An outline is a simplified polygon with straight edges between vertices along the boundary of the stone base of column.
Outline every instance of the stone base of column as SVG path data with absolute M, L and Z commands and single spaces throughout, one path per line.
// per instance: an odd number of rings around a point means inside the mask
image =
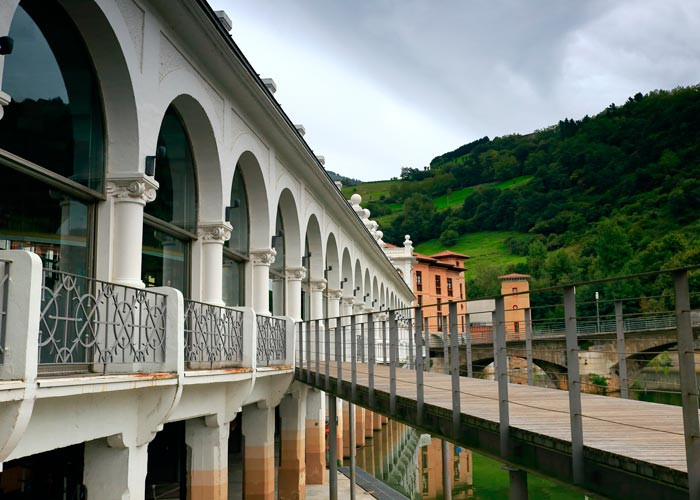
M 228 446 L 229 424 L 227 423 L 213 427 L 207 426 L 203 418 L 186 421 L 186 443 L 192 449 L 188 482 L 188 499 L 193 500 L 228 500 Z
M 337 416 L 338 420 L 337 429 L 337 447 L 339 458 L 342 458 L 343 454 L 344 438 L 344 423 L 345 419 L 344 414 L 344 405 L 342 401 L 338 397 L 337 401 L 338 403 Z
M 243 408 L 242 431 L 245 438 L 244 459 L 244 474 L 243 483 L 244 498 L 254 500 L 274 500 L 274 479 L 275 473 L 274 450 L 274 409 L 268 408 L 260 408 L 256 405 L 250 405 Z
M 373 416 L 373 429 L 376 431 L 381 430 L 382 424 L 382 417 L 380 414 L 374 413 Z
M 366 439 L 371 439 L 373 436 L 373 431 L 374 413 L 369 410 L 365 410 L 365 435 Z
M 147 445 L 128 447 L 110 446 L 107 439 L 100 439 L 85 443 L 83 481 L 92 498 L 98 498 L 102 500 L 145 499 L 145 483 L 148 465 Z
M 365 446 L 366 442 L 365 433 L 365 409 L 359 406 L 355 406 L 355 430 L 356 446 Z

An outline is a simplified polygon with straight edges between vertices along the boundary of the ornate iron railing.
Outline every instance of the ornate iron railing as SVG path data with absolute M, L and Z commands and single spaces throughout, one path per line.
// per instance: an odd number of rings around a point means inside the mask
M 286 320 L 270 316 L 261 315 L 257 315 L 256 319 L 257 323 L 257 364 L 260 366 L 268 366 L 276 364 L 284 364 L 286 357 Z
M 0 259 L 0 364 L 4 363 L 5 342 L 7 326 L 7 307 L 9 291 L 9 274 L 11 263 L 11 261 L 4 259 Z
M 243 312 L 230 308 L 213 305 L 185 299 L 185 359 L 190 364 L 190 368 L 205 368 L 200 364 L 207 364 L 209 368 L 227 363 L 240 363 L 242 359 L 243 331 L 242 333 Z
M 104 370 L 108 364 L 139 363 L 163 363 L 165 359 L 166 325 L 166 296 L 149 290 L 133 288 L 62 272 L 45 269 L 43 275 L 41 313 L 39 337 L 39 365 L 86 365 L 87 370 Z

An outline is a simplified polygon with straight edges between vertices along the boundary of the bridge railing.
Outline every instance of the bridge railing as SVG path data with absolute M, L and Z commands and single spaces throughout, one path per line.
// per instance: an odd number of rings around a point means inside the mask
M 693 326 L 699 326 L 700 292 L 691 289 L 689 283 L 698 286 L 696 267 L 526 291 L 534 305 L 528 308 L 515 307 L 524 294 L 511 293 L 493 297 L 491 304 L 481 298 L 482 310 L 469 309 L 466 301 L 460 301 L 321 319 L 298 323 L 296 376 L 305 382 L 353 401 L 366 394 L 370 405 L 375 404 L 377 383 L 388 393 L 390 414 L 397 412 L 397 387 L 399 370 L 411 370 L 415 379 L 415 421 L 420 423 L 424 417 L 424 371 L 444 372 L 451 382 L 453 431 L 459 433 L 461 406 L 460 380 L 463 376 L 493 379 L 498 389 L 501 454 L 506 459 L 512 451 L 509 430 L 509 406 L 522 403 L 509 400 L 508 387 L 513 383 L 536 385 L 545 384 L 568 390 L 573 483 L 583 483 L 583 419 L 602 417 L 584 414 L 581 404 L 581 392 L 615 392 L 623 398 L 634 397 L 641 390 L 638 386 L 641 365 L 664 354 L 664 367 L 676 366 L 679 374 L 678 394 L 684 409 L 684 429 L 688 463 L 700 463 L 700 430 Z M 674 284 L 661 295 L 631 298 L 616 294 L 614 285 L 609 288 L 611 297 L 602 302 L 594 289 L 603 285 L 654 279 L 660 276 Z M 544 331 L 563 340 L 544 354 L 533 349 L 533 339 Z M 640 337 L 646 342 L 638 352 L 626 346 L 625 335 L 629 332 L 649 333 Z M 700 496 L 700 471 L 692 470 L 689 490 Z M 555 411 L 535 402 L 534 406 L 541 411 Z M 614 339 L 597 337 L 597 333 L 614 334 Z M 490 315 L 490 321 L 471 321 L 469 317 L 482 319 Z M 406 384 L 406 375 L 401 375 L 401 383 Z M 511 344 L 508 340 L 523 340 Z

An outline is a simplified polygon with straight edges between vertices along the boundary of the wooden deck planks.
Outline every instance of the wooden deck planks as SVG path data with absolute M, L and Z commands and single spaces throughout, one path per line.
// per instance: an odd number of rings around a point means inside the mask
M 582 398 L 584 445 L 593 448 L 664 467 L 687 472 L 681 408 L 676 406 L 615 398 L 583 393 Z M 515 384 L 509 384 L 509 410 L 511 427 L 566 441 L 570 441 L 570 425 L 568 395 L 567 391 Z M 498 423 L 498 391 L 496 381 L 460 377 L 461 408 L 463 414 Z M 452 410 L 451 377 L 446 374 L 427 371 L 424 375 L 424 403 Z M 416 380 L 414 370 L 396 369 L 396 395 L 409 399 L 416 399 Z M 374 387 L 380 391 L 389 393 L 389 367 L 377 364 L 374 369 Z M 363 387 L 368 387 L 367 365 L 357 363 L 357 385 Z M 351 382 L 351 363 L 342 363 L 342 376 L 345 381 Z M 330 362 L 330 373 L 334 378 L 337 373 L 337 363 Z M 325 373 L 325 364 L 321 363 L 321 373 Z

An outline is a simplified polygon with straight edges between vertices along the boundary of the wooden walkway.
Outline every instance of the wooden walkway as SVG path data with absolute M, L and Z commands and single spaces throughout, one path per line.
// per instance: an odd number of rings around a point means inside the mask
M 611 463 L 619 462 L 619 467 L 629 469 L 632 461 L 637 469 L 647 467 L 654 478 L 665 469 L 677 480 L 678 472 L 684 473 L 687 482 L 687 468 L 681 407 L 588 394 L 582 394 L 584 447 L 601 451 L 614 458 Z M 568 391 L 514 384 L 509 384 L 509 408 L 511 432 L 516 429 L 541 437 L 571 442 Z M 462 414 L 499 425 L 499 406 L 497 382 L 460 376 L 461 408 Z M 452 411 L 451 377 L 442 373 L 424 372 L 424 405 Z M 398 398 L 416 401 L 416 374 L 414 370 L 396 369 L 396 393 Z M 382 398 L 390 392 L 389 366 L 376 365 L 374 369 L 374 389 Z M 357 388 L 365 393 L 368 386 L 367 364 L 357 363 Z M 349 384 L 351 380 L 351 363 L 342 363 L 342 380 Z M 331 361 L 329 368 L 333 391 L 336 386 L 337 364 Z M 319 388 L 325 388 L 325 364 L 320 362 L 321 378 Z M 535 439 L 540 443 L 547 440 Z

